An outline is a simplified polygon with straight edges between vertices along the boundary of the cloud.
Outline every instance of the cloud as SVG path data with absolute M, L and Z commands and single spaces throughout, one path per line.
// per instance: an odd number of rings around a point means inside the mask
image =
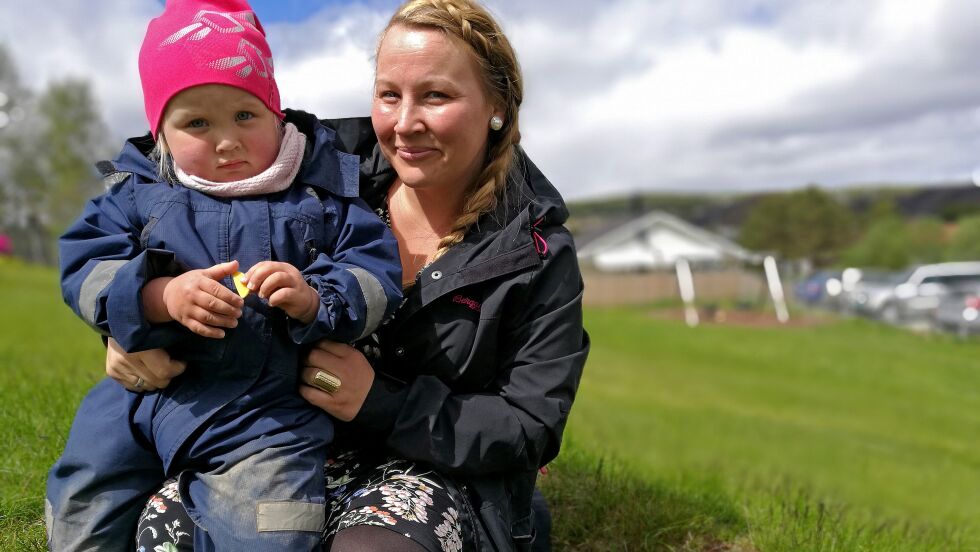
M 601 195 L 646 189 L 742 190 L 796 187 L 811 182 L 833 185 L 860 182 L 965 180 L 977 162 L 975 153 L 980 129 L 972 112 L 980 103 L 980 73 L 974 53 L 980 36 L 980 5 L 964 0 L 841 3 L 783 2 L 742 2 L 740 10 L 727 3 L 700 2 L 669 14 L 660 2 L 641 10 L 629 2 L 612 3 L 604 17 L 582 19 L 578 36 L 591 37 L 611 20 L 621 25 L 613 45 L 624 35 L 633 47 L 628 56 L 614 56 L 608 43 L 595 50 L 567 47 L 565 53 L 532 60 L 536 74 L 528 77 L 529 84 L 562 82 L 569 77 L 565 69 L 581 55 L 584 87 L 551 86 L 551 91 L 534 96 L 550 105 L 529 110 L 528 149 L 569 196 Z M 545 48 L 524 42 L 518 48 L 535 56 Z M 544 41 L 543 33 L 526 33 L 526 37 Z M 639 29 L 650 30 L 642 39 Z
M 577 198 L 643 190 L 748 190 L 795 187 L 814 182 L 831 185 L 859 182 L 966 180 L 977 165 L 980 116 L 980 4 L 974 0 L 870 0 L 863 2 L 811 2 L 804 0 L 690 0 L 686 2 L 517 0 L 486 0 L 517 49 L 525 72 L 525 100 L 521 118 L 525 148 L 567 197 Z M 6 3 L 0 8 L 0 35 L 7 38 L 26 82 L 38 89 L 48 80 L 72 76 L 91 77 L 107 120 L 120 138 L 145 129 L 135 58 L 146 21 L 159 10 L 157 2 L 131 0 L 127 2 L 54 0 L 37 4 L 30 12 Z M 393 7 L 379 0 L 342 6 L 332 2 L 303 22 L 267 24 L 284 103 L 330 117 L 361 115 L 369 111 L 375 40 Z
M 346 117 L 367 115 L 370 111 L 373 88 L 374 51 L 378 34 L 385 24 L 390 13 L 358 4 L 350 7 L 332 7 L 298 25 L 275 25 L 267 29 L 277 62 L 277 77 L 284 105 L 303 109 L 325 117 Z
M 23 84 L 35 90 L 41 90 L 48 82 L 69 79 L 86 79 L 90 81 L 106 120 L 113 129 L 122 128 L 131 133 L 142 132 L 132 122 L 143 120 L 142 128 L 146 128 L 137 69 L 138 47 L 147 23 L 159 10 L 154 2 L 143 1 L 113 2 L 104 1 L 76 2 L 69 0 L 55 0 L 48 2 L 31 2 L 29 8 L 19 2 L 3 2 L 0 6 L 0 40 L 10 51 L 18 67 L 18 72 Z

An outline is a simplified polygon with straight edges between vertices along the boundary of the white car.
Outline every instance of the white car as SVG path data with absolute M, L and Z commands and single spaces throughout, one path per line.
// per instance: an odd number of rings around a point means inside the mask
M 852 307 L 856 312 L 874 317 L 893 324 L 926 323 L 938 305 L 940 299 L 948 293 L 950 288 L 973 283 L 980 283 L 980 261 L 976 262 L 955 262 L 921 265 L 881 280 L 863 280 L 857 283 L 851 295 Z

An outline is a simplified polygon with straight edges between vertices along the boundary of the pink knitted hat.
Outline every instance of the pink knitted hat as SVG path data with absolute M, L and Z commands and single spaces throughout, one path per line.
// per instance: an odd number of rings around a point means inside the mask
M 146 114 L 153 137 L 157 136 L 161 119 L 168 101 L 184 89 L 203 84 L 224 84 L 249 92 L 262 101 L 273 113 L 282 118 L 279 93 L 274 77 L 271 53 L 263 28 L 246 0 L 167 0 L 164 12 L 158 17 L 150 21 L 139 55 L 139 70 L 143 89 Z

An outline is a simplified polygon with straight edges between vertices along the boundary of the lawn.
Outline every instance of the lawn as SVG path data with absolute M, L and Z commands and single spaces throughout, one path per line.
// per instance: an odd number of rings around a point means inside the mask
M 104 350 L 96 334 L 70 312 L 61 300 L 56 273 L 51 270 L 24 265 L 0 258 L 0 363 L 0 474 L 0 551 L 43 550 L 43 506 L 44 484 L 47 468 L 53 463 L 63 446 L 75 408 L 86 390 L 103 374 Z
M 980 550 L 980 344 L 933 336 L 919 336 L 854 319 L 803 327 L 744 327 L 731 324 L 691 328 L 638 309 L 589 310 L 585 320 L 593 340 L 593 349 L 566 434 L 565 448 L 542 483 L 555 513 L 555 550 L 660 550 L 772 552 L 873 550 L 894 551 Z M 92 332 L 61 303 L 53 271 L 0 260 L 0 365 L 0 550 L 43 550 L 43 484 L 46 470 L 62 448 L 75 405 L 102 373 L 102 346 Z
M 691 498 L 707 495 L 727 499 L 742 520 L 726 525 L 733 542 L 764 550 L 980 550 L 980 344 L 940 336 L 916 335 L 858 319 L 802 327 L 707 325 L 692 329 L 639 308 L 587 311 L 586 324 L 593 338 L 593 348 L 566 436 L 571 448 L 599 455 L 658 488 Z

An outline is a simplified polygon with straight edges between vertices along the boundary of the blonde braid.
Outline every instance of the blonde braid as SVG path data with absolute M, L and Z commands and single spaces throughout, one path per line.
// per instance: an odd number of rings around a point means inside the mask
M 498 131 L 489 132 L 487 154 L 483 168 L 471 189 L 467 191 L 462 212 L 457 218 L 449 233 L 440 240 L 438 256 L 450 247 L 462 241 L 469 228 L 484 214 L 494 211 L 498 200 L 505 192 L 509 172 L 514 159 L 514 150 L 520 139 L 518 115 L 523 98 L 523 80 L 515 52 L 498 24 L 482 6 L 471 0 L 410 0 L 401 6 L 388 24 L 380 40 L 395 25 L 403 25 L 436 28 L 468 45 L 479 67 L 490 103 L 503 111 L 504 126 Z

